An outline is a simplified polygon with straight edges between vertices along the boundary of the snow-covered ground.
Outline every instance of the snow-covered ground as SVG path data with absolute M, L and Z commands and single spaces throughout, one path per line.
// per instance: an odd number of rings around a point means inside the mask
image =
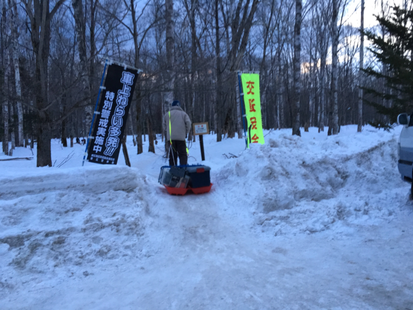
M 137 155 L 130 138 L 127 145 L 133 168 L 126 167 L 121 151 L 117 167 L 87 163 L 82 167 L 84 146 L 76 145 L 72 148 L 63 148 L 57 139 L 52 141 L 52 168 L 36 168 L 36 160 L 0 161 L 0 309 L 260 309 L 413 309 L 413 204 L 409 199 L 410 185 L 401 181 L 397 168 L 397 140 L 401 127 L 387 133 L 366 126 L 361 133 L 356 133 L 356 126 L 344 126 L 336 137 L 312 128 L 298 137 L 291 135 L 291 129 L 266 132 L 266 145 L 254 145 L 246 151 L 243 139 L 227 139 L 218 143 L 213 135 L 204 136 L 206 161 L 202 162 L 198 140 L 191 145 L 189 164 L 201 163 L 211 167 L 212 191 L 202 195 L 171 196 L 157 181 L 160 167 L 166 164 L 160 142 L 156 148 L 156 154 L 148 153 L 146 142 L 144 154 Z M 33 157 L 30 149 L 17 148 L 13 157 Z

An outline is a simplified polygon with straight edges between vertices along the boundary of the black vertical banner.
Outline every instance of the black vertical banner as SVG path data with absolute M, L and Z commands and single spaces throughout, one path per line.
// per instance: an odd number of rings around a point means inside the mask
M 125 130 L 129 108 L 131 103 L 134 89 L 138 73 L 136 69 L 132 69 L 113 64 L 111 64 L 108 69 L 99 105 L 98 112 L 93 128 L 92 135 L 93 139 L 90 143 L 88 149 L 88 154 L 87 161 L 102 164 L 117 164 L 122 138 Z

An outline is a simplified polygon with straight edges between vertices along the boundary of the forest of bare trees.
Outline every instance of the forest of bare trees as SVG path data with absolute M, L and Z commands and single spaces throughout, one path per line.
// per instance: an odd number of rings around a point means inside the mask
M 82 0 L 3 0 L 1 8 L 0 38 L 1 58 L 1 115 L 0 130 L 3 152 L 10 155 L 15 147 L 37 143 L 37 166 L 51 166 L 50 143 L 51 138 L 61 138 L 63 146 L 79 137 L 87 137 L 90 127 L 100 81 L 106 58 L 141 69 L 130 112 L 127 133 L 135 137 L 138 154 L 143 152 L 143 135 L 149 135 L 149 151 L 154 151 L 154 138 L 163 131 L 161 119 L 171 101 L 178 98 L 193 122 L 209 122 L 210 129 L 217 134 L 217 141 L 242 134 L 237 72 L 259 72 L 260 78 L 263 125 L 264 129 L 293 128 L 292 134 L 300 135 L 300 128 L 318 127 L 321 132 L 327 126 L 330 134 L 338 134 L 341 125 L 358 124 L 360 128 L 369 121 L 389 122 L 372 108 L 362 104 L 363 93 L 358 85 L 385 89 L 373 78 L 364 76 L 359 69 L 374 61 L 364 49 L 360 49 L 360 29 L 363 25 L 360 15 L 355 16 L 348 12 L 349 0 Z M 387 2 L 376 2 L 385 15 L 389 9 Z M 364 6 L 364 0 L 355 6 Z

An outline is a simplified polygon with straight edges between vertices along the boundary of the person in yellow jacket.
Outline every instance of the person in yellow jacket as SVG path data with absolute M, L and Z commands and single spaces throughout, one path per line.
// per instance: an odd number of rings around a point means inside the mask
M 170 144 L 169 157 L 169 165 L 173 166 L 178 164 L 178 157 L 180 165 L 186 165 L 188 160 L 187 149 L 185 140 L 190 130 L 191 126 L 191 121 L 189 117 L 183 110 L 180 105 L 180 101 L 174 100 L 171 105 L 170 110 L 164 115 L 163 122 L 166 133 L 167 140 Z

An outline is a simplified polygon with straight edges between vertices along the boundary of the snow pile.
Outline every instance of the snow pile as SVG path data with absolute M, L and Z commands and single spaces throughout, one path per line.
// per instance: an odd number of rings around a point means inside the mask
M 146 206 L 137 189 L 145 187 L 145 178 L 137 178 L 135 172 L 125 167 L 102 167 L 91 169 L 54 170 L 49 173 L 36 176 L 1 179 L 3 185 L 0 189 L 0 210 L 1 214 L 0 227 L 0 254 L 3 262 L 9 266 L 7 270 L 3 270 L 0 286 L 6 286 L 7 277 L 15 277 L 22 271 L 37 274 L 45 274 L 59 270 L 70 276 L 77 272 L 73 269 L 82 266 L 95 266 L 103 261 L 124 258 L 138 258 L 146 254 L 140 239 L 144 233 L 144 226 L 142 222 L 142 214 Z M 89 271 L 84 270 L 83 274 L 87 276 Z
M 254 214 L 256 224 L 261 226 L 263 231 L 268 231 L 275 235 L 318 232 L 335 227 L 339 229 L 342 221 L 373 224 L 379 220 L 388 218 L 406 202 L 406 190 L 400 191 L 400 187 L 406 188 L 401 180 L 397 168 L 397 133 L 380 132 L 372 134 L 359 135 L 355 133 L 344 137 L 337 136 L 324 140 L 311 139 L 306 141 L 299 137 L 283 134 L 267 139 L 267 144 L 253 147 L 245 152 L 233 162 L 226 165 L 216 176 L 217 185 L 229 191 L 233 184 L 241 190 L 230 196 L 229 200 L 241 199 L 243 205 Z M 373 134 L 376 139 L 371 139 Z

